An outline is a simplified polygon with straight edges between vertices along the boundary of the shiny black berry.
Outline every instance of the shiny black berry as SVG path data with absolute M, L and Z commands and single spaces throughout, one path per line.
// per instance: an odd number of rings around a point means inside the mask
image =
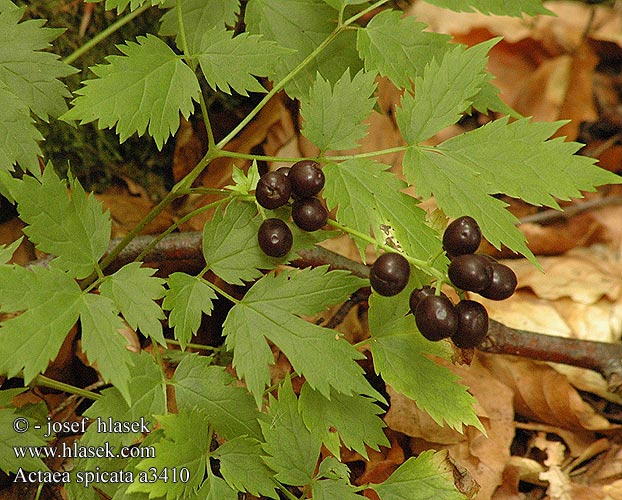
M 477 222 L 471 216 L 464 216 L 455 220 L 448 225 L 443 235 L 443 247 L 447 254 L 451 257 L 464 254 L 471 254 L 475 252 L 481 243 L 481 231 Z
M 264 220 L 258 231 L 258 242 L 261 249 L 264 253 L 272 257 L 283 257 L 291 250 L 293 242 L 293 235 L 288 225 L 280 219 L 273 218 Z
M 492 262 L 492 283 L 486 288 L 478 293 L 486 298 L 494 300 L 503 300 L 508 298 L 515 292 L 517 285 L 517 278 L 512 269 L 505 265 L 497 262 Z
M 306 231 L 314 231 L 319 229 L 326 224 L 328 217 L 328 212 L 319 199 L 315 198 L 300 198 L 295 200 L 292 207 L 292 216 L 293 220 L 298 227 Z
M 477 302 L 469 300 L 461 300 L 455 307 L 458 318 L 458 328 L 451 338 L 453 342 L 457 347 L 464 348 L 473 348 L 478 346 L 487 335 L 489 322 L 488 319 L 488 314 L 484 306 Z
M 274 209 L 282 206 L 288 202 L 291 194 L 291 184 L 287 176 L 281 172 L 273 171 L 265 174 L 259 179 L 255 193 L 256 200 L 261 206 L 267 209 Z
M 424 298 L 435 294 L 435 289 L 430 286 L 423 286 L 425 287 L 414 289 L 412 292 L 409 299 L 409 306 L 410 310 L 414 315 L 418 305 L 421 301 Z
M 423 298 L 419 303 L 415 312 L 415 320 L 417 327 L 423 336 L 430 341 L 438 341 L 451 336 L 455 333 L 458 327 L 458 315 L 453 304 L 449 298 L 443 294 L 438 296 L 432 295 Z
M 311 197 L 317 194 L 323 189 L 325 181 L 324 174 L 316 162 L 309 160 L 304 160 L 294 164 L 291 168 L 287 176 L 291 183 L 292 189 L 292 193 L 299 197 Z
M 408 282 L 410 275 L 410 267 L 408 262 L 402 255 L 395 253 L 384 253 L 374 263 L 371 268 L 370 275 L 370 280 L 372 288 L 379 294 L 385 296 L 392 296 L 397 294 L 404 289 Z
M 448 275 L 452 283 L 457 287 L 464 290 L 478 292 L 485 289 L 491 285 L 493 276 L 492 263 L 485 257 L 481 255 L 469 254 L 464 254 L 454 258 L 450 264 L 448 270 Z

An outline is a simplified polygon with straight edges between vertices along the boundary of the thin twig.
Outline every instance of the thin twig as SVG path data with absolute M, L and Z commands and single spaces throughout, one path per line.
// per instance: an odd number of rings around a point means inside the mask
M 568 206 L 562 211 L 551 209 L 546 210 L 520 218 L 520 223 L 539 223 L 539 224 L 556 222 L 557 221 L 567 219 L 586 211 L 593 210 L 607 206 L 622 204 L 622 196 L 611 196 L 590 200 Z

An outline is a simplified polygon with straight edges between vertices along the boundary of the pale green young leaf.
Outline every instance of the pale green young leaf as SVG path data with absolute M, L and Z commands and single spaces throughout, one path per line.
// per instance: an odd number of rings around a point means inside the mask
M 432 342 L 427 340 L 418 332 L 412 315 L 405 316 L 408 311 L 408 302 L 374 295 L 370 298 L 369 321 L 372 353 L 376 370 L 391 387 L 415 401 L 418 407 L 427 412 L 439 425 L 443 425 L 443 419 L 450 427 L 461 431 L 463 424 L 471 425 L 483 431 L 483 428 L 476 415 L 473 406 L 475 400 L 467 391 L 467 387 L 458 383 L 458 377 L 446 368 L 434 363 L 427 355 L 449 358 L 451 354 L 450 346 L 443 342 Z
M 407 144 L 416 144 L 429 138 L 445 128 L 456 123 L 473 102 L 474 97 L 481 89 L 487 78 L 486 67 L 488 50 L 499 40 L 494 39 L 479 44 L 467 49 L 460 45 L 445 53 L 439 64 L 433 59 L 424 71 L 423 76 L 415 78 L 416 93 L 414 97 L 409 92 L 404 95 L 396 112 L 396 121 Z
M 263 35 L 266 40 L 273 40 L 281 47 L 291 49 L 295 51 L 283 57 L 283 63 L 275 68 L 274 74 L 267 75 L 274 81 L 279 81 L 285 77 L 337 28 L 337 18 L 335 10 L 322 0 L 250 0 L 246 7 L 245 21 L 249 33 Z M 295 98 L 305 97 L 313 80 L 318 72 L 333 84 L 341 77 L 346 69 L 350 69 L 351 74 L 357 73 L 362 65 L 354 46 L 355 32 L 349 30 L 342 33 L 315 59 L 311 62 L 284 87 L 288 95 Z
M 71 195 L 67 191 L 66 182 L 58 177 L 49 164 L 40 179 L 26 175 L 21 182 L 16 182 L 12 187 L 17 201 L 20 218 L 29 225 L 24 230 L 25 234 L 34 242 L 41 251 L 57 256 L 51 264 L 69 273 L 76 278 L 85 278 L 94 270 L 97 262 L 107 249 L 110 237 L 111 223 L 109 212 L 104 212 L 101 202 L 91 195 L 87 195 L 76 179 L 70 179 Z
M 384 224 L 392 227 L 404 252 L 419 259 L 425 259 L 438 254 L 441 244 L 437 234 L 425 223 L 425 212 L 417 206 L 418 200 L 398 191 L 406 188 L 406 184 L 389 171 L 389 166 L 367 159 L 351 159 L 338 164 L 330 163 L 324 167 L 326 183 L 323 193 L 330 209 L 337 207 L 337 221 L 366 234 L 372 233 L 378 241 L 384 243 L 384 234 L 380 229 Z M 366 242 L 356 241 L 363 258 L 365 258 Z
M 388 77 L 398 88 L 410 88 L 416 76 L 422 75 L 425 67 L 435 58 L 438 62 L 448 49 L 449 36 L 425 31 L 426 25 L 418 21 L 412 16 L 402 17 L 402 12 L 395 10 L 386 10 L 374 16 L 364 29 L 359 29 L 357 33 L 357 48 L 364 61 L 365 69 L 370 72 L 377 71 L 382 75 Z
M 452 470 L 444 464 L 446 457 L 446 452 L 435 452 L 431 450 L 426 450 L 416 457 L 411 457 L 405 462 L 383 483 L 370 485 L 382 500 L 427 500 L 433 498 L 437 500 L 466 500 L 465 496 L 456 490 Z
M 61 28 L 44 28 L 45 20 L 28 20 L 20 23 L 23 12 L 22 8 L 9 8 L 0 10 L 0 86 L 14 95 L 40 118 L 47 122 L 49 116 L 57 117 L 67 110 L 65 98 L 71 96 L 65 85 L 59 79 L 77 72 L 77 70 L 59 60 L 59 56 L 47 50 L 51 47 L 51 42 L 65 31 Z M 31 121 L 22 119 L 18 122 L 22 128 Z M 31 131 L 24 139 L 33 139 Z
M 503 192 L 532 204 L 559 208 L 555 198 L 567 200 L 573 197 L 581 197 L 581 191 L 592 191 L 597 186 L 610 183 L 621 183 L 621 178 L 594 165 L 595 159 L 575 154 L 580 145 L 560 138 L 547 140 L 563 123 L 534 122 L 524 119 L 509 123 L 505 117 L 480 128 L 445 141 L 433 150 L 422 151 L 416 148 L 408 149 L 403 162 L 404 172 L 409 182 L 415 185 L 419 195 L 426 198 L 433 194 L 439 207 L 450 217 L 469 215 L 477 220 L 486 239 L 498 249 L 502 243 L 512 250 L 522 253 L 533 261 L 534 257 L 526 245 L 524 237 L 515 226 L 517 219 L 504 209 L 507 205 L 492 195 Z
M 239 500 L 238 492 L 230 487 L 223 479 L 212 474 L 207 478 L 203 483 L 194 497 L 197 500 Z
M 294 393 L 289 379 L 285 379 L 278 391 L 278 400 L 271 396 L 268 411 L 269 422 L 260 422 L 265 440 L 263 447 L 268 456 L 264 458 L 265 463 L 276 472 L 275 479 L 285 484 L 296 486 L 303 486 L 311 482 L 319 456 L 321 444 L 321 440 L 318 434 L 309 430 L 306 426 L 298 410 L 298 401 Z
M 47 465 L 39 458 L 32 457 L 27 454 L 22 458 L 17 458 L 15 454 L 15 448 L 20 447 L 25 447 L 46 446 L 48 443 L 43 439 L 41 431 L 35 431 L 31 426 L 23 432 L 14 432 L 14 422 L 19 415 L 12 409 L 0 409 L 0 425 L 5 431 L 0 434 L 0 459 L 1 469 L 7 473 L 17 472 L 19 468 L 29 471 L 49 471 Z
M 523 14 L 532 15 L 553 15 L 552 12 L 544 7 L 541 0 L 443 0 L 424 0 L 428 3 L 455 11 L 460 12 L 473 12 L 478 11 L 484 14 L 490 14 L 519 17 Z
M 354 361 L 364 356 L 331 330 L 325 329 L 299 318 L 296 313 L 309 313 L 320 298 L 318 293 L 323 290 L 321 280 L 304 278 L 314 276 L 310 273 L 283 272 L 277 277 L 271 274 L 257 281 L 241 301 L 233 307 L 223 325 L 227 349 L 234 352 L 233 364 L 238 374 L 244 378 L 258 405 L 261 404 L 265 384 L 270 375 L 266 361 L 272 364 L 273 358 L 263 336 L 277 345 L 290 361 L 295 371 L 303 376 L 312 387 L 328 397 L 332 386 L 337 391 L 345 394 L 360 393 L 371 394 L 375 393 L 363 377 L 362 368 Z M 315 297 L 310 308 L 298 299 L 297 304 L 287 291 L 296 289 L 297 296 Z M 277 289 L 283 290 L 285 296 L 282 300 L 274 295 Z M 342 295 L 346 290 L 340 283 L 338 289 Z M 327 273 L 327 284 L 332 273 Z
M 260 177 L 256 160 L 253 160 L 252 164 L 249 168 L 246 174 L 240 169 L 234 165 L 232 171 L 232 180 L 234 181 L 234 185 L 225 186 L 225 188 L 243 195 L 247 195 L 251 191 L 255 190 Z
M 192 355 L 184 357 L 175 371 L 174 384 L 177 404 L 180 409 L 198 408 L 205 414 L 219 434 L 226 439 L 233 439 L 240 436 L 245 436 L 260 439 L 261 435 L 258 421 L 262 415 L 258 412 L 253 399 L 246 389 L 235 385 L 235 379 L 219 366 L 210 366 L 210 359 L 203 356 Z
M 12 257 L 15 252 L 22 242 L 23 240 L 23 236 L 17 240 L 9 244 L 3 245 L 0 246 L 0 265 L 7 264 Z
M 321 480 L 314 480 L 312 483 L 312 496 L 313 500 L 361 500 L 362 497 L 356 493 L 357 489 L 342 480 L 334 479 L 323 479 Z
M 25 311 L 20 315 L 0 323 L 0 373 L 12 377 L 23 371 L 25 385 L 30 383 L 37 374 L 41 373 L 47 368 L 49 361 L 55 358 L 67 334 L 78 318 L 82 293 L 75 280 L 60 270 L 35 267 L 28 269 L 18 266 L 6 266 L 0 266 L 0 307 L 3 312 L 12 312 Z
M 181 348 L 183 351 L 200 326 L 202 314 L 210 315 L 213 308 L 213 302 L 217 297 L 214 291 L 198 277 L 179 272 L 169 275 L 167 282 L 168 288 L 162 305 L 162 309 L 170 311 L 168 323 L 170 327 L 174 328 L 174 336 L 180 343 Z
M 318 74 L 309 92 L 309 96 L 301 100 L 301 114 L 304 121 L 302 132 L 306 137 L 323 151 L 330 149 L 341 150 L 357 147 L 359 140 L 366 136 L 367 125 L 360 123 L 369 116 L 376 100 L 372 95 L 376 87 L 374 73 L 366 73 L 361 71 L 352 78 L 347 70 L 336 83 L 332 85 Z
M 129 367 L 132 361 L 130 352 L 126 349 L 127 339 L 118 332 L 124 326 L 119 316 L 119 311 L 112 299 L 102 295 L 88 294 L 83 294 L 80 306 L 80 321 L 82 329 L 82 347 L 89 361 L 97 364 L 97 368 L 104 381 L 110 381 L 122 393 L 126 400 L 130 400 L 128 381 L 130 376 Z
M 99 128 L 110 128 L 114 127 L 122 142 L 135 133 L 142 136 L 146 131 L 155 141 L 158 149 L 162 149 L 164 142 L 178 130 L 181 114 L 187 119 L 194 109 L 193 100 L 197 102 L 200 89 L 196 75 L 163 41 L 152 35 L 137 37 L 138 43 L 132 42 L 117 46 L 124 56 L 110 56 L 106 58 L 109 64 L 91 67 L 97 78 L 85 81 L 83 87 L 76 91 L 77 97 L 72 101 L 73 107 L 60 118 L 67 121 L 78 120 L 83 124 L 97 120 Z
M 250 437 L 239 437 L 222 444 L 212 455 L 220 460 L 220 472 L 227 483 L 234 489 L 238 491 L 245 491 L 257 497 L 262 496 L 278 499 L 279 497 L 275 490 L 275 484 L 273 480 L 274 472 L 267 467 L 262 458 L 264 454 L 260 442 Z
M 124 266 L 106 279 L 100 286 L 101 295 L 111 298 L 131 328 L 138 330 L 144 335 L 151 338 L 166 348 L 166 344 L 160 321 L 166 317 L 161 308 L 155 301 L 161 298 L 165 292 L 163 285 L 166 280 L 153 276 L 157 269 L 141 267 L 141 263 L 133 262 Z
M 248 91 L 266 93 L 265 89 L 255 77 L 262 77 L 272 73 L 274 68 L 279 64 L 282 56 L 291 52 L 278 46 L 274 41 L 264 40 L 262 36 L 242 33 L 234 37 L 233 31 L 220 28 L 214 28 L 203 33 L 199 51 L 196 55 L 207 82 L 215 91 L 220 91 L 230 94 L 232 90 L 247 97 Z
M 227 26 L 235 26 L 240 8 L 240 0 L 180 0 L 179 4 L 181 8 L 183 23 L 189 51 L 193 55 L 200 51 L 203 33 L 215 27 L 223 29 Z M 178 14 L 177 0 L 167 0 L 164 7 L 173 7 L 162 16 L 159 34 L 165 36 L 176 36 L 176 46 L 183 51 L 179 35 Z
M 212 435 L 209 431 L 209 419 L 200 411 L 195 409 L 191 411 L 183 410 L 176 414 L 158 415 L 158 421 L 165 434 L 165 438 L 153 445 L 155 452 L 155 457 L 146 458 L 137 464 L 136 468 L 141 471 L 149 471 L 153 466 L 158 470 L 175 468 L 179 470 L 184 467 L 189 470 L 189 482 L 158 480 L 154 482 L 146 483 L 139 482 L 136 473 L 135 482 L 128 487 L 128 492 L 148 492 L 150 497 L 164 497 L 168 500 L 192 496 L 198 489 L 206 472 L 207 460 L 207 454 L 210 450 L 211 440 Z
M 379 416 L 383 411 L 372 399 L 357 394 L 345 395 L 331 391 L 330 400 L 305 383 L 301 390 L 299 398 L 299 409 L 305 423 L 309 429 L 320 430 L 325 445 L 329 445 L 327 438 L 334 428 L 339 435 L 345 446 L 360 453 L 367 460 L 366 445 L 377 451 L 380 446 L 389 446 L 389 443 L 383 431 L 385 424 Z M 338 457 L 339 450 L 332 450 Z

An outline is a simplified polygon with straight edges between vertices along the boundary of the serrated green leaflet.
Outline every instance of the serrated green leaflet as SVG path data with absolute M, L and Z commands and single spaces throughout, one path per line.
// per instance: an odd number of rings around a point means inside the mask
M 434 59 L 441 60 L 442 56 L 448 49 L 449 36 L 423 31 L 428 26 L 419 22 L 413 16 L 401 18 L 402 13 L 395 10 L 386 10 L 374 16 L 364 29 L 357 30 L 357 48 L 364 61 L 365 69 L 370 72 L 377 71 L 382 75 L 387 77 L 399 88 L 410 88 L 416 76 L 422 74 L 426 65 Z
M 232 489 L 239 491 L 246 491 L 255 496 L 267 496 L 271 498 L 278 499 L 273 478 L 274 472 L 267 467 L 262 459 L 263 452 L 260 441 L 247 437 L 238 437 L 221 445 L 212 455 L 220 460 L 220 472 Z
M 319 457 L 321 442 L 319 435 L 307 429 L 298 410 L 298 401 L 292 389 L 290 380 L 286 379 L 280 387 L 278 393 L 278 401 L 271 396 L 268 411 L 269 422 L 260 422 L 265 440 L 263 447 L 268 456 L 264 458 L 265 463 L 276 472 L 275 478 L 285 484 L 300 486 L 310 483 Z
M 339 456 L 339 447 L 335 450 L 331 448 L 327 438 L 333 427 L 340 436 L 345 446 L 360 453 L 363 457 L 367 459 L 366 445 L 373 449 L 378 450 L 380 445 L 389 447 L 389 443 L 383 431 L 385 424 L 378 415 L 383 411 L 370 398 L 356 394 L 352 395 L 345 395 L 331 391 L 330 400 L 312 389 L 308 384 L 304 384 L 301 390 L 299 400 L 299 409 L 305 423 L 309 429 L 322 430 L 321 434 L 325 445 L 337 456 Z
M 407 92 L 402 99 L 401 105 L 396 112 L 396 120 L 406 142 L 410 144 L 416 144 L 429 138 L 448 126 L 455 124 L 471 105 L 474 97 L 480 90 L 487 79 L 486 67 L 488 50 L 499 40 L 494 39 L 467 49 L 460 45 L 445 54 L 439 64 L 433 59 L 425 70 L 422 77 L 415 77 L 416 92 L 414 97 Z
M 337 10 L 340 10 L 344 8 L 349 5 L 353 5 L 365 3 L 368 1 L 366 0 L 325 0 L 323 1 Z
M 552 12 L 544 7 L 541 0 L 438 0 L 424 0 L 428 3 L 459 12 L 473 12 L 476 10 L 484 14 L 493 14 L 519 17 L 523 14 L 532 15 L 545 14 L 552 15 Z
M 82 293 L 76 282 L 64 273 L 56 269 L 33 268 L 27 269 L 17 266 L 0 266 L 0 303 L 2 312 L 26 311 L 20 315 L 0 323 L 0 373 L 13 377 L 23 370 L 24 381 L 27 385 L 35 376 L 46 369 L 50 360 L 55 358 L 67 334 L 78 318 Z
M 127 322 L 133 329 L 138 330 L 145 336 L 151 338 L 166 347 L 166 342 L 163 335 L 162 326 L 160 322 L 165 316 L 161 308 L 155 301 L 161 298 L 166 291 L 162 285 L 166 280 L 153 276 L 155 269 L 141 267 L 140 263 L 134 262 L 124 266 L 109 277 L 100 286 L 101 294 L 113 300 Z
M 180 272 L 170 274 L 167 280 L 168 288 L 166 295 L 162 304 L 162 308 L 170 311 L 168 322 L 169 326 L 174 328 L 174 336 L 180 342 L 180 346 L 183 351 L 187 344 L 198 330 L 201 322 L 202 314 L 210 315 L 213 308 L 213 302 L 217 297 L 214 291 L 199 278 Z
M 338 164 L 330 163 L 324 167 L 326 182 L 323 194 L 330 209 L 337 207 L 337 221 L 368 235 L 371 230 L 378 241 L 384 244 L 384 235 L 380 229 L 380 225 L 390 225 L 395 231 L 404 252 L 413 257 L 425 259 L 438 254 L 441 245 L 438 236 L 425 222 L 425 212 L 417 206 L 418 200 L 399 192 L 407 186 L 394 174 L 387 171 L 389 167 L 367 159 L 351 159 Z M 363 258 L 365 258 L 366 242 L 356 241 Z
M 211 473 L 201 486 L 195 497 L 198 500 L 238 500 L 238 492 L 234 490 L 222 479 L 212 474 Z
M 453 473 L 446 467 L 442 467 L 442 462 L 446 454 L 442 452 L 425 451 L 417 457 L 411 457 L 398 468 L 387 480 L 380 484 L 371 486 L 382 500 L 427 500 L 431 498 L 442 500 L 465 500 L 465 496 L 457 491 L 454 485 Z
M 261 36 L 242 33 L 234 37 L 232 31 L 219 28 L 213 28 L 203 34 L 197 58 L 208 84 L 215 90 L 220 90 L 230 95 L 232 89 L 239 94 L 247 96 L 249 91 L 254 92 L 267 92 L 254 76 L 267 76 L 280 62 L 281 57 L 291 51 L 278 47 L 274 41 L 264 40 Z
M 312 484 L 312 490 L 313 500 L 360 500 L 361 496 L 356 493 L 356 489 L 342 480 L 332 479 L 324 479 L 322 480 L 315 480 Z
M 87 196 L 77 180 L 70 178 L 71 194 L 68 196 L 66 183 L 57 176 L 52 166 L 48 165 L 40 180 L 26 175 L 21 182 L 16 182 L 12 185 L 13 193 L 18 203 L 18 209 L 21 219 L 29 225 L 24 231 L 40 250 L 57 256 L 52 265 L 68 272 L 75 278 L 85 278 L 93 271 L 98 260 L 107 249 L 110 237 L 111 223 L 109 213 L 104 211 L 101 203 L 93 195 Z
M 9 260 L 11 260 L 15 252 L 22 242 L 23 240 L 23 236 L 17 240 L 10 244 L 4 245 L 0 245 L 0 265 L 7 264 Z
M 103 380 L 112 382 L 118 390 L 122 393 L 126 400 L 130 400 L 128 381 L 130 375 L 129 366 L 132 362 L 131 355 L 126 348 L 127 340 L 118 332 L 124 325 L 118 316 L 119 312 L 113 301 L 103 295 L 83 294 L 80 306 L 80 321 L 82 328 L 82 347 L 91 363 L 96 363 Z
M 106 58 L 109 64 L 91 67 L 97 78 L 85 81 L 83 87 L 76 91 L 77 97 L 72 101 L 73 107 L 60 118 L 67 121 L 78 120 L 83 124 L 97 120 L 99 128 L 110 128 L 114 127 L 122 142 L 135 133 L 142 136 L 146 131 L 155 141 L 158 148 L 162 149 L 164 142 L 177 131 L 180 121 L 180 112 L 187 119 L 194 109 L 193 100 L 198 100 L 199 84 L 194 72 L 160 39 L 152 35 L 137 37 L 138 43 L 132 42 L 117 46 L 124 56 L 110 56 Z
M 195 54 L 200 51 L 201 43 L 204 32 L 216 27 L 223 29 L 226 25 L 235 26 L 240 7 L 239 0 L 179 0 L 168 0 L 164 6 L 173 8 L 164 14 L 161 19 L 160 35 L 169 36 L 176 36 L 176 43 L 179 49 L 182 50 L 179 34 L 178 15 L 178 3 L 181 8 L 183 24 L 190 53 Z
M 294 314 L 308 314 L 320 304 L 325 304 L 329 301 L 320 295 L 327 292 L 330 302 L 340 295 L 344 299 L 349 287 L 352 291 L 358 287 L 358 280 L 348 283 L 347 277 L 342 275 L 343 283 L 339 283 L 339 278 L 333 281 L 334 291 L 324 289 L 321 279 L 305 279 L 313 277 L 312 272 L 307 273 L 283 272 L 277 278 L 269 274 L 257 282 L 240 302 L 232 308 L 223 326 L 227 348 L 234 353 L 233 364 L 238 374 L 244 378 L 258 405 L 261 404 L 264 388 L 270 374 L 266 362 L 272 363 L 272 354 L 265 341 L 264 337 L 275 343 L 288 358 L 296 372 L 304 376 L 312 387 L 328 397 L 331 387 L 344 394 L 359 393 L 371 394 L 375 393 L 363 377 L 362 370 L 355 361 L 364 357 L 346 341 L 335 335 L 334 331 L 322 328 L 300 318 Z M 300 300 L 300 296 L 312 297 L 309 307 Z M 283 300 L 276 296 L 278 290 L 283 292 Z M 327 285 L 332 273 L 326 273 Z M 290 293 L 296 289 L 296 298 Z
M 189 478 L 188 482 L 157 479 L 155 482 L 143 483 L 138 480 L 138 473 L 134 483 L 128 487 L 127 492 L 148 492 L 150 497 L 164 497 L 171 499 L 186 497 L 196 492 L 206 472 L 207 456 L 211 444 L 208 419 L 203 413 L 197 410 L 189 411 L 183 410 L 176 414 L 160 415 L 158 421 L 165 434 L 165 438 L 153 445 L 155 449 L 155 457 L 142 460 L 136 467 L 140 471 L 149 471 L 153 466 L 158 471 L 175 468 L 179 471 L 182 467 L 189 470 Z
M 333 86 L 318 74 L 307 98 L 303 99 L 301 103 L 301 115 L 304 121 L 302 133 L 323 152 L 329 149 L 342 150 L 356 147 L 358 143 L 366 134 L 367 126 L 361 123 L 370 114 L 375 102 L 375 98 L 371 97 L 376 87 L 374 73 L 359 72 L 351 79 L 347 70 Z
M 145 4 L 149 1 L 151 6 L 164 4 L 166 0 L 106 0 L 105 8 L 108 10 L 117 9 L 117 13 L 123 12 L 129 5 L 131 11 L 133 11 Z M 89 2 L 100 2 L 104 0 L 89 0 Z
M 225 186 L 225 188 L 243 195 L 249 194 L 249 192 L 255 189 L 260 178 L 256 160 L 253 160 L 253 164 L 249 168 L 246 174 L 240 169 L 234 165 L 232 171 L 232 180 L 234 181 L 234 185 Z
M 261 416 L 258 412 L 252 398 L 244 388 L 234 385 L 234 378 L 225 372 L 223 367 L 211 366 L 209 358 L 192 355 L 184 358 L 175 371 L 174 384 L 177 403 L 180 409 L 199 408 L 207 417 L 218 433 L 226 439 L 233 439 L 239 436 L 245 436 L 260 439 L 261 435 L 258 421 Z
M 573 142 L 564 142 L 563 138 L 547 140 L 562 123 L 537 123 L 524 119 L 509 123 L 505 117 L 480 128 L 453 138 L 432 149 L 420 150 L 414 147 L 407 151 L 403 162 L 405 174 L 409 182 L 415 185 L 419 195 L 425 198 L 434 195 L 438 205 L 451 217 L 470 215 L 477 220 L 486 239 L 497 248 L 504 244 L 535 262 L 533 255 L 526 245 L 524 237 L 515 226 L 516 218 L 504 209 L 506 204 L 492 196 L 497 193 L 505 193 L 511 196 L 521 198 L 529 203 L 557 208 L 557 203 L 553 197 L 564 199 L 581 196 L 580 190 L 592 191 L 598 185 L 621 182 L 621 178 L 594 165 L 595 159 L 574 155 L 580 145 Z
M 17 472 L 19 468 L 25 469 L 27 471 L 49 471 L 47 465 L 39 458 L 34 458 L 27 453 L 24 457 L 16 458 L 16 449 L 29 447 L 44 446 L 48 444 L 41 436 L 41 432 L 37 432 L 27 424 L 23 427 L 25 432 L 14 432 L 14 427 L 16 419 L 18 416 L 13 409 L 0 409 L 0 424 L 5 431 L 0 434 L 0 464 L 2 464 L 2 470 L 8 473 Z
M 463 424 L 471 425 L 485 432 L 473 409 L 474 399 L 467 391 L 467 387 L 458 383 L 458 378 L 447 369 L 431 361 L 426 355 L 433 355 L 445 358 L 450 356 L 449 345 L 443 342 L 429 342 L 418 332 L 412 315 L 405 316 L 408 309 L 408 302 L 374 295 L 370 298 L 369 323 L 372 336 L 371 345 L 375 369 L 389 385 L 416 402 L 417 406 L 428 413 L 439 425 L 443 425 L 443 419 L 450 427 L 461 431 Z

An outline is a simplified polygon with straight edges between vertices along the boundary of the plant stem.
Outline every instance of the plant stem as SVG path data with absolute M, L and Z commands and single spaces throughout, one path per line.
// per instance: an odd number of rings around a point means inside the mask
M 190 55 L 186 37 L 182 10 L 181 5 L 181 0 L 176 0 L 177 19 L 178 27 L 178 36 L 180 37 L 181 47 L 182 51 L 186 57 L 190 57 Z
M 77 59 L 93 48 L 99 43 L 103 41 L 112 34 L 147 10 L 152 6 L 148 2 L 141 7 L 126 15 L 109 26 L 109 27 L 102 31 L 76 50 L 71 54 L 62 60 L 65 64 L 70 64 Z
M 221 348 L 207 345 L 192 343 L 186 343 L 185 346 L 191 348 L 200 350 L 211 351 L 217 351 L 221 350 Z M 181 342 L 177 340 L 170 339 L 166 339 L 167 343 L 172 345 L 181 346 Z
M 92 400 L 97 400 L 101 398 L 99 394 L 55 380 L 52 379 L 40 374 L 33 379 L 33 385 L 41 386 L 77 395 Z

